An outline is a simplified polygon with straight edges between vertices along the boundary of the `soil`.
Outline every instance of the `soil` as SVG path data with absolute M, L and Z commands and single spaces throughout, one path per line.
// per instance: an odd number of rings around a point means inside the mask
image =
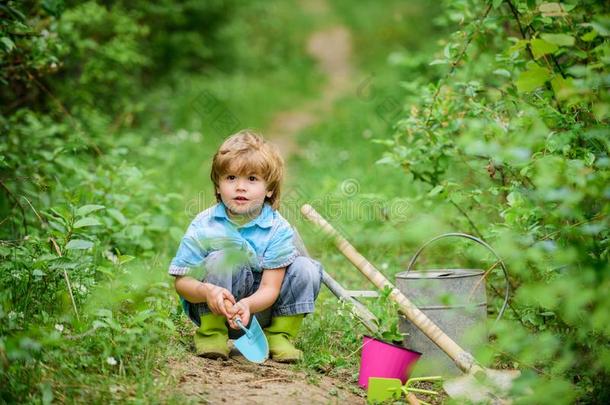
M 180 392 L 195 402 L 214 404 L 226 403 L 237 404 L 245 403 L 252 404 L 269 404 L 275 401 L 287 401 L 291 404 L 364 404 L 365 400 L 358 388 L 326 376 L 314 373 L 310 374 L 295 370 L 294 366 L 275 362 L 268 360 L 262 365 L 251 363 L 233 351 L 229 360 L 210 360 L 191 355 L 180 359 L 170 359 L 169 366 Z

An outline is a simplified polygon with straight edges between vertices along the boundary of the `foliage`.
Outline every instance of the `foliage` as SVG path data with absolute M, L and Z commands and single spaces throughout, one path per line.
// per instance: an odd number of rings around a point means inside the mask
M 375 335 L 378 339 L 397 344 L 402 344 L 404 338 L 403 334 L 399 331 L 397 319 L 398 309 L 398 304 L 391 300 L 390 295 L 393 289 L 387 287 L 381 291 L 379 297 L 369 307 L 371 311 L 377 318 L 377 326 L 379 329 Z
M 559 4 L 540 1 L 493 1 L 465 0 L 446 3 L 444 12 L 437 19 L 438 25 L 455 27 L 429 65 L 400 63 L 409 59 L 407 54 L 397 60 L 405 78 L 414 80 L 406 88 L 404 113 L 396 122 L 394 136 L 377 141 L 389 147 L 378 163 L 401 167 L 409 178 L 428 186 L 427 198 L 450 202 L 461 209 L 463 227 L 493 242 L 509 264 L 514 294 L 511 318 L 495 328 L 493 346 L 498 360 L 526 370 L 512 393 L 519 403 L 551 403 L 579 401 L 600 403 L 608 399 L 610 337 L 607 288 L 610 284 L 608 230 L 610 167 L 608 132 L 610 113 L 609 70 L 610 40 L 609 9 L 606 2 L 574 1 Z
M 307 316 L 304 323 L 304 333 L 300 334 L 297 344 L 304 352 L 304 365 L 308 368 L 320 373 L 341 376 L 341 379 L 356 383 L 360 353 L 360 348 L 362 344 L 362 331 L 358 321 L 354 319 L 350 309 L 346 304 L 328 296 L 326 291 L 322 291 L 316 303 L 316 312 L 314 316 Z
M 248 97 L 267 95 L 266 84 L 294 80 L 285 71 L 267 70 L 292 67 L 302 76 L 310 67 L 299 46 L 306 19 L 294 20 L 291 31 L 280 41 L 276 37 L 278 20 L 293 18 L 290 3 L 272 4 L 274 12 L 264 12 L 263 2 L 214 1 L 205 2 L 181 0 L 156 2 L 46 0 L 41 2 L 9 1 L 0 6 L 0 229 L 0 403 L 68 401 L 120 402 L 128 399 L 170 401 L 163 389 L 167 377 L 157 375 L 160 352 L 169 353 L 178 346 L 166 344 L 172 339 L 177 307 L 166 273 L 169 252 L 180 233 L 185 209 L 185 203 L 179 191 L 187 181 L 191 190 L 200 191 L 200 184 L 179 170 L 174 163 L 187 153 L 197 170 L 205 158 L 195 155 L 204 130 L 210 143 L 232 130 L 203 120 L 193 100 L 212 88 L 221 105 L 225 85 L 231 92 L 238 90 L 251 109 L 243 119 L 259 114 Z M 306 80 L 298 82 L 266 106 L 285 103 L 310 83 Z M 267 81 L 252 86 L 244 71 L 265 75 Z M 218 72 L 234 72 L 230 81 Z M 173 87 L 185 92 L 174 99 Z M 249 46 L 253 35 L 257 45 Z

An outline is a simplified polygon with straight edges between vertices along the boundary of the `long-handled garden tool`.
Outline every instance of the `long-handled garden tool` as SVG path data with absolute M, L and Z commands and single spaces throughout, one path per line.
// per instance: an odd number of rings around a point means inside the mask
M 518 371 L 495 370 L 484 367 L 477 363 L 473 356 L 462 348 L 448 336 L 389 281 L 363 256 L 322 217 L 310 205 L 306 204 L 301 207 L 302 214 L 311 222 L 320 228 L 325 234 L 333 239 L 336 246 L 347 259 L 357 268 L 379 289 L 389 288 L 391 292 L 389 297 L 399 305 L 399 310 L 417 327 L 452 359 L 465 375 L 444 384 L 445 391 L 452 397 L 466 397 L 473 401 L 492 401 L 496 403 L 508 403 L 500 398 L 506 393 L 510 387 L 513 379 L 519 375 Z
M 349 291 L 344 288 L 330 275 L 326 271 L 322 271 L 322 281 L 331 292 L 340 300 L 348 303 L 352 312 L 369 331 L 375 335 L 378 331 L 378 320 L 374 314 L 368 310 L 369 309 L 354 297 L 359 296 L 378 297 L 375 291 Z M 293 239 L 298 251 L 305 256 L 310 257 L 309 253 L 298 231 L 295 229 L 294 239 Z

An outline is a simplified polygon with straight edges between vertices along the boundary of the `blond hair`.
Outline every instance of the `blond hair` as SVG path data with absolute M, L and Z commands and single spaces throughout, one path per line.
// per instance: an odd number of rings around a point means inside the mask
M 267 191 L 273 191 L 271 196 L 264 199 L 275 209 L 279 209 L 281 184 L 283 178 L 284 162 L 276 146 L 268 142 L 259 134 L 247 128 L 227 138 L 220 146 L 213 158 L 211 173 L 210 177 L 214 185 L 214 190 L 217 202 L 221 201 L 220 195 L 217 191 L 221 177 L 229 173 L 244 175 L 256 174 L 262 177 L 267 183 Z

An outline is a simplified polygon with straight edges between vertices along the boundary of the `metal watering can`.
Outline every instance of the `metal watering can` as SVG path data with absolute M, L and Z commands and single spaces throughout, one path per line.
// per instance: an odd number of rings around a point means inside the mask
M 487 317 L 487 300 L 485 284 L 486 274 L 498 264 L 501 268 L 506 281 L 503 303 L 496 319 L 500 319 L 507 306 L 510 289 L 506 265 L 492 247 L 477 237 L 462 233 L 448 233 L 433 238 L 421 246 L 411 259 L 406 271 L 397 274 L 395 284 L 398 289 L 412 300 L 415 305 L 450 337 L 461 346 L 471 352 L 487 342 L 487 331 L 482 327 Z M 436 241 L 451 237 L 467 238 L 488 249 L 497 258 L 497 263 L 487 271 L 479 269 L 431 269 L 412 271 L 413 266 L 424 249 Z M 400 331 L 407 334 L 404 340 L 404 346 L 425 354 L 413 371 L 413 375 L 442 374 L 448 376 L 459 375 L 460 371 L 453 360 L 406 318 L 401 315 L 399 326 Z

